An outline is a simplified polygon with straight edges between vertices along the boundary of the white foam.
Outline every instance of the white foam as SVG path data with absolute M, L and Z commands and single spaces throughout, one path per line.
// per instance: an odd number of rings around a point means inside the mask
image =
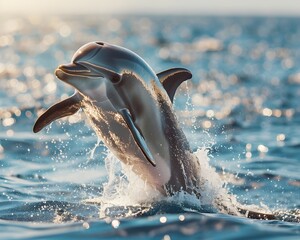
M 108 178 L 107 182 L 103 185 L 103 191 L 100 197 L 98 198 L 86 200 L 86 202 L 100 205 L 100 217 L 104 217 L 105 213 L 108 208 L 115 207 L 137 207 L 150 207 L 153 203 L 164 200 L 170 202 L 193 206 L 197 209 L 204 205 L 210 205 L 222 212 L 238 215 L 236 204 L 237 202 L 235 196 L 231 195 L 224 186 L 225 185 L 216 171 L 209 163 L 209 158 L 206 149 L 199 149 L 194 153 L 195 161 L 200 161 L 201 169 L 198 176 L 199 184 L 201 191 L 201 197 L 199 198 L 185 192 L 180 192 L 171 197 L 165 197 L 160 192 L 148 185 L 142 180 L 127 166 L 121 163 L 112 153 L 108 152 L 105 162 Z M 127 215 L 130 216 L 130 210 Z
M 105 213 L 108 208 L 115 207 L 123 207 L 126 211 L 126 207 L 150 207 L 153 202 L 156 202 L 162 199 L 162 194 L 147 184 L 132 171 L 129 167 L 125 165 L 110 152 L 109 151 L 105 159 L 105 165 L 107 172 L 108 176 L 108 180 L 103 186 L 103 191 L 100 197 L 86 200 L 85 202 L 90 203 L 96 204 L 100 206 L 100 218 L 105 217 Z M 130 216 L 130 210 L 127 215 Z M 124 213 L 122 214 L 126 215 L 125 211 Z

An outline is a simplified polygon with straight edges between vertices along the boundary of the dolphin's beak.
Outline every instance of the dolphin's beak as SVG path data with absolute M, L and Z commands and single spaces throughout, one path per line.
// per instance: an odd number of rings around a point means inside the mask
M 101 78 L 103 79 L 103 75 L 100 75 L 100 73 L 97 73 L 79 64 L 74 63 L 70 63 L 70 64 L 61 65 L 56 69 L 55 74 L 59 79 L 74 87 L 80 92 L 84 93 L 84 90 L 96 88 L 96 87 L 102 82 L 98 80 Z
M 114 71 L 100 66 L 85 62 L 75 63 L 73 61 L 73 63 L 61 65 L 56 69 L 55 74 L 59 79 L 72 85 L 72 81 L 76 79 L 76 81 L 81 80 L 81 81 L 86 80 L 88 79 L 86 78 L 105 78 L 112 82 L 113 83 L 117 83 L 120 81 L 121 77 L 118 73 Z
M 55 74 L 57 77 L 63 81 L 65 81 L 70 78 L 79 77 L 91 78 L 92 77 L 102 77 L 104 76 L 99 73 L 95 73 L 97 72 L 92 71 L 84 66 L 80 64 L 74 63 L 69 63 L 71 64 L 67 64 L 61 65 L 56 69 Z

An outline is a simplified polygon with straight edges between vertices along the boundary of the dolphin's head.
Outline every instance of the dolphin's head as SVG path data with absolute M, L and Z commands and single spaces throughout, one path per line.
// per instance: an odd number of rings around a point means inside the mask
M 150 76 L 155 78 L 156 76 L 152 69 L 148 66 L 146 62 L 136 54 L 129 50 L 121 47 L 101 42 L 91 42 L 78 49 L 74 55 L 70 64 L 60 65 L 55 72 L 56 76 L 61 80 L 75 87 L 80 91 L 84 88 L 94 88 L 95 84 L 99 83 L 99 78 L 102 79 L 104 78 L 114 84 L 118 83 L 122 78 L 122 74 L 126 72 L 134 72 L 138 74 L 148 72 Z

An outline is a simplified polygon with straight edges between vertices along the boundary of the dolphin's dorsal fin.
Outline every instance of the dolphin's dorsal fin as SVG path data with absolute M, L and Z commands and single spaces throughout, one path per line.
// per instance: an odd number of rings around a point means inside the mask
M 138 129 L 135 125 L 133 121 L 130 113 L 128 109 L 126 108 L 120 110 L 120 113 L 125 121 L 137 144 L 140 148 L 147 160 L 155 167 L 156 165 L 155 161 L 146 143 L 144 138 Z
M 179 86 L 182 82 L 192 78 L 192 75 L 190 71 L 184 68 L 173 68 L 164 71 L 157 74 L 157 76 L 165 89 L 167 92 L 171 101 L 173 102 L 173 99 L 176 91 Z
M 34 125 L 33 130 L 34 133 L 38 132 L 46 126 L 52 122 L 60 118 L 64 117 L 69 116 L 76 113 L 80 108 L 81 106 L 80 101 L 82 100 L 82 96 L 77 92 L 75 92 L 72 96 L 64 100 L 53 105 L 42 114 L 37 120 Z

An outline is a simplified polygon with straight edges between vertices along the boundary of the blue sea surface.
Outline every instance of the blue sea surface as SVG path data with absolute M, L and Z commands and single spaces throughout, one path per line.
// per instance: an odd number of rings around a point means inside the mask
M 122 237 L 132 239 L 268 239 L 300 239 L 300 233 L 300 22 L 300 18 L 254 17 L 140 16 L 105 16 L 83 15 L 79 16 L 54 16 L 45 18 L 41 16 L 15 17 L 0 16 L 0 233 L 0 239 L 117 239 Z M 127 178 L 117 161 L 97 138 L 82 112 L 55 122 L 36 135 L 32 131 L 33 125 L 38 116 L 54 103 L 72 94 L 74 90 L 54 77 L 54 71 L 58 65 L 70 62 L 73 54 L 80 46 L 91 41 L 102 41 L 123 46 L 139 54 L 157 72 L 173 67 L 185 67 L 193 73 L 193 78 L 179 88 L 175 96 L 174 110 L 193 150 L 203 164 L 208 164 L 213 168 L 204 168 L 202 177 L 210 184 L 203 193 L 204 197 L 213 200 L 218 185 L 241 204 L 248 206 L 250 210 L 264 209 L 276 214 L 277 220 L 255 220 L 214 208 L 209 202 L 199 202 L 187 194 L 167 198 L 146 204 L 137 199 L 139 195 L 153 196 L 143 188 L 138 180 Z

